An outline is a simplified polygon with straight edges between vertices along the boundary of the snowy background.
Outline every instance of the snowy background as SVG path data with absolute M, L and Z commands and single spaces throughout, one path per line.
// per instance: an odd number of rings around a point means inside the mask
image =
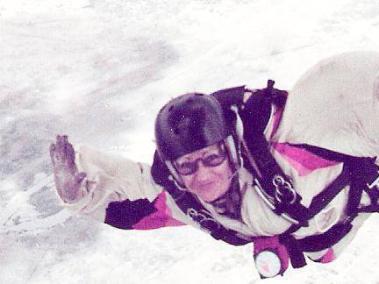
M 379 2 L 375 0 L 250 0 L 193 0 L 189 1 L 167 0 L 34 0 L 0 0 L 0 283 L 232 283 L 262 283 L 255 270 L 249 245 L 237 248 L 215 241 L 203 233 L 189 227 L 160 229 L 155 231 L 121 231 L 63 211 L 54 193 L 48 147 L 58 133 L 67 133 L 74 144 L 83 143 L 137 160 L 150 162 L 153 151 L 153 121 L 160 106 L 173 96 L 190 91 L 211 92 L 222 88 L 245 84 L 253 88 L 264 87 L 268 78 L 275 79 L 279 88 L 290 88 L 305 70 L 324 57 L 350 50 L 379 50 Z M 379 283 L 379 266 L 378 216 L 369 219 L 348 250 L 334 263 L 327 265 L 311 264 L 302 270 L 290 270 L 285 277 L 263 281 L 268 283 Z

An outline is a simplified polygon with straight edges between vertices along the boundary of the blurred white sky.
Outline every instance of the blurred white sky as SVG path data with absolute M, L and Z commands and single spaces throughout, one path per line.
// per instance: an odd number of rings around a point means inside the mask
M 245 84 L 253 88 L 263 87 L 269 77 L 277 81 L 277 87 L 290 88 L 305 70 L 324 57 L 350 50 L 379 50 L 379 5 L 376 1 L 360 0 L 313 1 L 287 0 L 160 1 L 84 0 L 26 1 L 0 0 L 0 149 L 2 156 L 0 163 L 0 283 L 185 283 L 256 283 L 260 281 L 254 269 L 249 246 L 238 248 L 226 246 L 191 228 L 162 230 L 150 232 L 124 232 L 63 212 L 55 197 L 50 175 L 48 146 L 56 133 L 68 133 L 73 143 L 88 143 L 100 149 L 124 155 L 136 160 L 150 162 L 154 147 L 152 130 L 155 114 L 163 103 L 177 94 L 196 90 L 205 92 Z M 313 264 L 300 271 L 290 271 L 285 278 L 264 281 L 267 283 L 377 283 L 376 260 L 379 251 L 375 243 L 378 218 L 370 219 L 349 250 L 335 263 L 324 266 Z

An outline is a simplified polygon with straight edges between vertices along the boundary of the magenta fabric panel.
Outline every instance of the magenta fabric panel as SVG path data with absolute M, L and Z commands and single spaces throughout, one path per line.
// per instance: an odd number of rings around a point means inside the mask
M 273 143 L 273 148 L 285 158 L 297 171 L 300 176 L 304 176 L 309 174 L 315 170 L 335 165 L 339 162 L 324 159 L 304 149 L 284 143 Z
M 333 249 L 329 248 L 331 249 L 328 249 L 327 253 L 321 258 L 320 262 L 323 263 L 327 263 L 331 262 L 337 258 L 335 257 Z

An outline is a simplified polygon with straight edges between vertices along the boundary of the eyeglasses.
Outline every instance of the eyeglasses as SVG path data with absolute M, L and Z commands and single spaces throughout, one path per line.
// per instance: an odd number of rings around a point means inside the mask
M 218 149 L 219 149 L 218 153 L 213 153 L 201 158 L 199 158 L 193 161 L 186 161 L 181 163 L 177 163 L 175 160 L 174 165 L 178 173 L 184 176 L 191 175 L 195 173 L 198 169 L 198 164 L 200 160 L 204 166 L 209 167 L 216 167 L 222 164 L 225 160 L 227 156 L 225 149 L 222 149 L 219 145 Z

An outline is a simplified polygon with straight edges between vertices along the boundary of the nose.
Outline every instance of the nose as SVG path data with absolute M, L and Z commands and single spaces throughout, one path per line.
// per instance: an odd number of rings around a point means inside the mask
M 198 168 L 195 174 L 195 177 L 197 181 L 201 183 L 205 183 L 210 180 L 211 175 L 210 177 L 209 171 L 211 170 L 210 167 L 208 167 L 204 166 L 202 161 L 199 161 L 198 166 Z

